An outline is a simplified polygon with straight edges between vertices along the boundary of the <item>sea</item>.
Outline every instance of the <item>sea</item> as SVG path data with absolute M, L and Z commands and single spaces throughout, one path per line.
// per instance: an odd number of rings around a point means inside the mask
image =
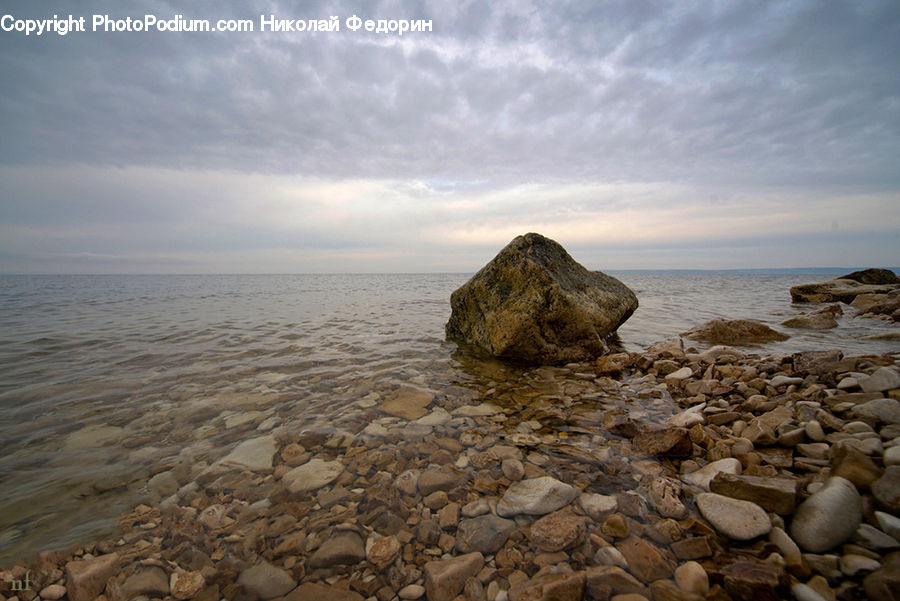
M 519 377 L 530 368 L 493 364 L 467 354 L 445 338 L 444 327 L 450 313 L 449 295 L 472 274 L 321 274 L 312 275 L 0 275 L 0 563 L 27 558 L 40 549 L 61 549 L 117 533 L 117 515 L 149 497 L 146 482 L 156 472 L 187 460 L 212 462 L 250 434 L 240 426 L 252 417 L 261 430 L 282 422 L 321 424 L 338 419 L 373 391 L 409 384 L 434 391 L 494 388 L 499 378 Z M 841 349 L 846 353 L 900 353 L 900 341 L 862 339 L 896 330 L 896 325 L 856 315 L 847 305 L 837 328 L 824 331 L 789 330 L 778 323 L 811 308 L 791 303 L 789 289 L 793 285 L 833 278 L 849 270 L 795 270 L 611 272 L 636 292 L 641 306 L 618 331 L 625 349 L 636 351 L 716 317 L 758 319 L 791 335 L 787 341 L 744 350 L 765 355 L 820 349 Z

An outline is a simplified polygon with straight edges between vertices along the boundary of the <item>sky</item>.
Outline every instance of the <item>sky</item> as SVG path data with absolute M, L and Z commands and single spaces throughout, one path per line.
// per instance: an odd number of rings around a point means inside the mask
M 204 273 L 475 272 L 516 235 L 535 230 L 559 242 L 589 269 L 705 269 L 897 266 L 900 249 L 900 6 L 896 0 L 808 1 L 407 1 L 213 2 L 32 2 L 0 0 L 5 22 L 83 15 L 87 31 L 64 35 L 0 31 L 0 273 Z M 119 18 L 250 19 L 255 32 L 91 31 L 93 14 Z M 382 33 L 346 27 L 353 15 L 365 20 L 431 20 L 432 31 Z M 261 19 L 327 19 L 337 15 L 341 31 L 260 31 Z

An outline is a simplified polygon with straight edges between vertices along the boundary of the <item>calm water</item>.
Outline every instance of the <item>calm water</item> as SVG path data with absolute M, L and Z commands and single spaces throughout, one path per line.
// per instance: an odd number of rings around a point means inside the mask
M 114 531 L 116 515 L 147 494 L 143 486 L 155 466 L 216 458 L 246 434 L 238 424 L 242 415 L 311 422 L 332 419 L 372 390 L 410 383 L 436 390 L 477 385 L 497 372 L 484 371 L 443 339 L 451 292 L 470 277 L 462 274 L 430 275 L 161 276 L 0 276 L 0 560 L 19 559 L 38 549 L 63 547 Z M 841 274 L 821 271 L 802 273 L 615 273 L 639 295 L 641 308 L 619 331 L 625 346 L 634 351 L 715 317 L 753 318 L 775 324 L 807 308 L 790 305 L 789 286 Z M 755 351 L 784 353 L 807 349 L 840 348 L 848 353 L 900 351 L 900 342 L 858 340 L 862 336 L 889 331 L 890 326 L 875 320 L 854 317 L 849 309 L 838 328 L 825 332 L 794 331 L 790 340 Z

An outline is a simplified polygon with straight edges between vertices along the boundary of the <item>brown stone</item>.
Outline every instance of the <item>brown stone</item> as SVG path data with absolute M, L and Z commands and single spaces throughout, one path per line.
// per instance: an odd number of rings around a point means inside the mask
M 190 571 L 182 573 L 178 576 L 171 591 L 173 597 L 180 600 L 185 600 L 194 598 L 206 585 L 203 575 L 198 571 Z
M 417 482 L 417 486 L 420 493 L 425 496 L 441 490 L 446 491 L 452 489 L 460 481 L 460 476 L 448 469 L 440 470 L 427 470 L 421 473 Z
M 567 511 L 559 511 L 547 515 L 536 521 L 528 531 L 528 536 L 532 544 L 541 551 L 550 552 L 560 551 L 575 546 L 583 541 L 586 531 L 586 526 L 584 517 L 574 515 Z
M 317 583 L 308 582 L 300 585 L 284 597 L 284 601 L 364 601 L 363 596 L 356 592 L 349 590 L 341 589 Z
M 353 565 L 363 560 L 366 556 L 363 542 L 358 534 L 354 532 L 345 532 L 327 540 L 313 554 L 309 559 L 310 567 L 331 567 L 337 565 Z
M 779 601 L 789 598 L 789 579 L 783 568 L 772 564 L 746 560 L 738 560 L 728 566 L 721 571 L 724 588 L 735 600 L 756 601 Z
M 586 586 L 588 594 L 594 598 L 602 598 L 602 591 L 608 590 L 611 595 L 633 593 L 642 594 L 646 593 L 646 587 L 640 582 L 620 567 L 612 565 L 608 566 L 589 566 L 586 571 Z
M 468 578 L 475 576 L 484 567 L 484 557 L 479 551 L 444 560 L 427 562 L 424 567 L 426 595 L 429 601 L 452 601 L 463 589 Z
M 631 572 L 639 579 L 645 582 L 649 582 L 663 578 L 668 578 L 673 574 L 675 566 L 661 552 L 656 546 L 645 540 L 633 535 L 615 545 L 620 552 L 625 557 Z
M 382 404 L 380 408 L 383 412 L 409 420 L 414 420 L 424 416 L 427 412 L 426 407 L 432 403 L 434 397 L 433 393 L 425 390 L 409 387 L 404 387 L 397 391 L 394 397 Z
M 870 490 L 873 483 L 883 475 L 883 471 L 867 456 L 851 445 L 839 443 L 833 446 L 832 469 L 832 475 L 845 478 L 862 490 Z
M 66 565 L 67 590 L 70 601 L 91 601 L 103 591 L 107 582 L 118 570 L 118 554 L 112 553 L 87 560 L 71 561 Z
M 702 558 L 712 556 L 713 550 L 710 537 L 708 536 L 702 536 L 687 538 L 671 543 L 670 547 L 677 558 L 683 560 L 689 560 Z
M 158 567 L 151 566 L 142 568 L 127 578 L 123 585 L 122 589 L 127 598 L 132 598 L 141 595 L 145 595 L 151 597 L 163 597 L 169 594 L 170 591 L 169 580 L 164 570 Z
M 785 478 L 764 478 L 753 476 L 729 474 L 720 471 L 710 483 L 710 490 L 715 493 L 737 499 L 753 502 L 768 511 L 784 515 L 792 514 L 796 504 L 799 481 Z
M 602 427 L 614 435 L 626 438 L 631 438 L 638 434 L 640 430 L 633 420 L 630 419 L 622 409 L 615 409 L 605 412 L 602 419 Z
M 776 331 L 761 322 L 740 319 L 732 320 L 719 319 L 712 320 L 683 333 L 681 335 L 687 338 L 712 344 L 735 345 L 758 344 L 770 342 L 787 340 L 789 336 Z
M 692 444 L 688 431 L 684 428 L 664 428 L 664 429 L 641 432 L 633 438 L 632 443 L 637 450 L 643 453 L 654 456 L 684 457 L 691 454 Z
M 586 579 L 584 570 L 565 574 L 550 574 L 538 577 L 516 584 L 509 589 L 509 601 L 581 601 L 584 593 Z
M 402 546 L 399 540 L 393 536 L 385 536 L 374 541 L 367 554 L 367 558 L 377 569 L 382 570 L 394 562 L 399 557 Z

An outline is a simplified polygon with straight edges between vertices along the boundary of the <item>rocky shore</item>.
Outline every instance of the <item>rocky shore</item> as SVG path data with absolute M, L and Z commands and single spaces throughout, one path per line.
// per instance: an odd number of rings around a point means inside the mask
M 676 340 L 655 345 L 644 352 L 611 354 L 599 360 L 485 376 L 484 388 L 465 394 L 439 394 L 411 385 L 367 395 L 337 420 L 319 427 L 248 418 L 243 441 L 224 457 L 160 464 L 147 484 L 146 501 L 121 518 L 122 536 L 76 548 L 43 552 L 0 570 L 0 601 L 124 599 L 345 601 L 410 599 L 492 601 L 797 599 L 808 600 L 897 599 L 900 582 L 900 383 L 896 356 L 842 356 L 838 351 L 814 351 L 785 356 L 761 356 L 721 345 L 701 352 Z

